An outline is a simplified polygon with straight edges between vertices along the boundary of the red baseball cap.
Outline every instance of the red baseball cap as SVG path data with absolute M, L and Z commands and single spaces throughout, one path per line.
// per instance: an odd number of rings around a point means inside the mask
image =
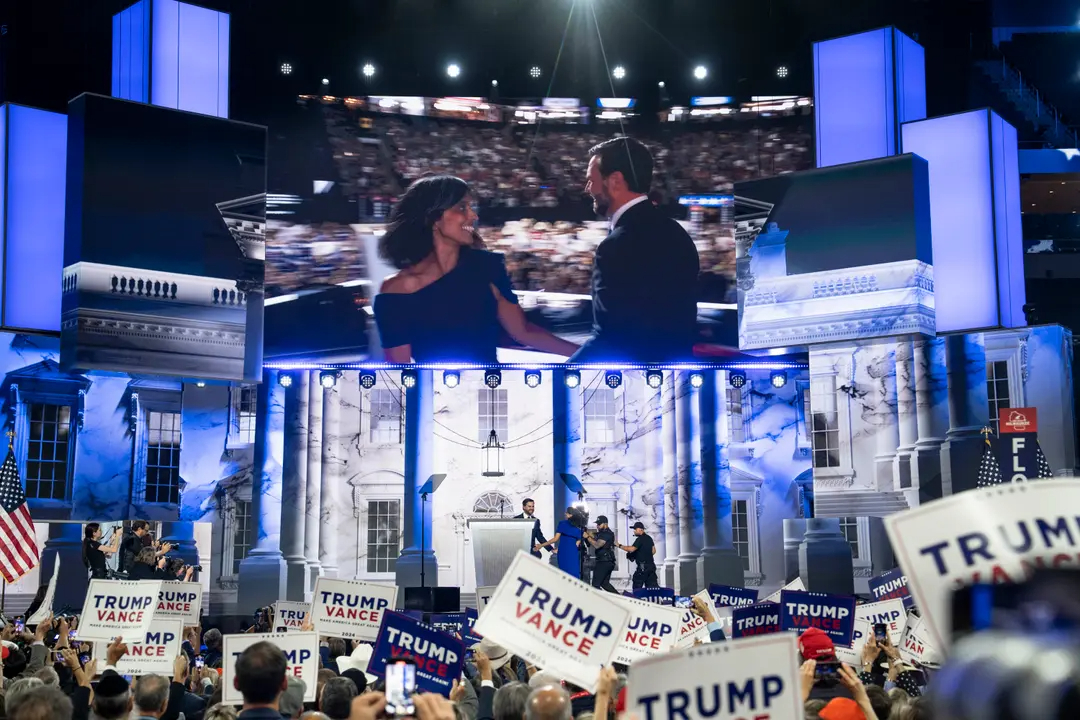
M 834 698 L 823 708 L 819 712 L 819 717 L 823 720 L 865 720 L 865 714 L 857 703 L 853 700 L 849 698 L 839 698 Z
M 835 660 L 834 644 L 830 637 L 820 628 L 810 628 L 803 633 L 799 639 L 800 652 L 804 660 Z

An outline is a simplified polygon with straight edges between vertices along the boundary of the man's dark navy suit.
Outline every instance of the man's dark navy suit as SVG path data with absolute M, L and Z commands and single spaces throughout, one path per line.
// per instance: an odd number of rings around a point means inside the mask
M 532 540 L 530 546 L 530 554 L 538 558 L 543 557 L 540 552 L 533 550 L 534 547 L 538 544 L 546 543 L 547 541 L 542 532 L 540 525 L 540 520 L 534 516 L 534 524 L 532 536 Z M 514 517 L 514 519 L 527 519 L 523 513 Z
M 699 258 L 693 240 L 677 221 L 668 217 L 647 199 L 628 208 L 618 217 L 614 228 L 596 249 L 592 276 L 593 336 L 569 362 L 600 362 L 614 360 L 646 363 L 687 361 L 692 359 L 697 333 L 697 303 L 699 291 Z

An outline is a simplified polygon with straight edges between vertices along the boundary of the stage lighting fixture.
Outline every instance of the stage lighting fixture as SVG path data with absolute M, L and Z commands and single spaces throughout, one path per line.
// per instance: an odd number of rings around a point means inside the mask
M 320 372 L 320 384 L 323 388 L 328 389 L 332 388 L 336 385 L 338 373 L 332 370 L 324 370 Z
M 786 372 L 779 370 L 771 372 L 771 383 L 774 388 L 783 388 L 787 383 L 787 377 Z
M 565 374 L 565 383 L 568 388 L 578 388 L 581 382 L 580 373 L 576 370 L 567 370 Z
M 446 72 L 448 77 L 453 78 L 458 78 L 461 73 L 461 69 L 459 65 L 455 64 L 451 64 L 447 66 Z
M 322 78 L 322 85 L 325 86 L 329 85 L 329 81 L 330 82 L 328 78 Z
M 415 370 L 403 370 L 400 379 L 402 386 L 407 389 L 412 389 L 417 385 L 418 377 Z
M 485 372 L 484 381 L 486 386 L 492 389 L 498 388 L 502 382 L 502 378 L 501 371 L 497 369 L 490 369 Z
M 525 373 L 525 383 L 530 388 L 535 388 L 541 386 L 542 377 L 539 370 L 527 370 Z
M 290 75 L 293 69 L 290 63 L 283 63 L 280 67 L 280 72 L 284 75 Z
M 362 370 L 359 375 L 360 386 L 364 389 L 370 389 L 374 387 L 376 383 L 376 376 L 374 372 L 366 370 Z
M 499 84 L 497 80 L 492 80 L 491 83 L 492 87 L 498 87 Z
M 621 386 L 622 382 L 622 375 L 620 371 L 605 371 L 605 384 L 610 388 L 615 389 Z
M 278 375 L 278 381 L 280 386 L 286 388 L 290 387 L 293 383 L 293 379 L 291 375 L 284 373 Z
M 729 372 L 729 383 L 734 388 L 741 388 L 745 386 L 747 381 L 747 377 L 745 372 L 738 370 L 734 370 Z
M 541 68 L 537 66 L 534 66 L 530 68 L 529 74 L 531 78 L 536 79 L 540 78 L 542 73 Z
M 781 78 L 785 78 L 788 76 L 789 72 L 788 68 L 785 66 L 779 66 L 777 69 L 777 77 Z
M 621 80 L 625 78 L 626 74 L 626 69 L 622 66 L 616 66 L 612 73 L 613 77 L 617 80 Z
M 666 87 L 666 83 L 664 81 L 660 81 L 658 84 L 658 87 L 661 88 L 661 89 Z
M 656 389 L 661 387 L 663 380 L 663 376 L 662 371 L 656 370 L 649 370 L 646 374 L 646 379 L 647 385 L 651 388 Z
M 695 68 L 693 72 L 695 79 L 700 80 L 704 80 L 707 76 L 708 72 L 706 67 L 700 65 Z
M 457 387 L 460 383 L 460 375 L 458 371 L 446 370 L 443 374 L 443 381 L 445 386 L 452 389 Z
M 374 65 L 370 63 L 365 63 L 362 68 L 362 74 L 366 77 L 371 78 L 375 73 L 375 69 Z
M 702 373 L 695 371 L 690 374 L 689 379 L 691 387 L 697 389 L 702 387 L 704 382 L 704 377 Z

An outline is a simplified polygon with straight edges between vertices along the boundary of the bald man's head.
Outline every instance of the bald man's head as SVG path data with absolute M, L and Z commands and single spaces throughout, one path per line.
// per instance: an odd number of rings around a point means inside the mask
M 567 691 L 561 687 L 552 685 L 535 688 L 527 698 L 525 713 L 525 720 L 572 720 L 571 700 Z

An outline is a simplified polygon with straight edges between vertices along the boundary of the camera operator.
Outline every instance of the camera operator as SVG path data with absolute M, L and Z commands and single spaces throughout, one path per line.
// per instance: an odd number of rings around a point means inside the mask
M 153 547 L 144 547 L 138 553 L 128 575 L 130 580 L 162 580 L 177 579 L 174 577 L 169 577 L 165 569 L 167 559 L 164 555 L 159 557 Z
M 186 582 L 191 581 L 194 572 L 196 568 L 186 564 L 182 558 L 165 558 L 166 562 L 164 568 L 164 579 Z

